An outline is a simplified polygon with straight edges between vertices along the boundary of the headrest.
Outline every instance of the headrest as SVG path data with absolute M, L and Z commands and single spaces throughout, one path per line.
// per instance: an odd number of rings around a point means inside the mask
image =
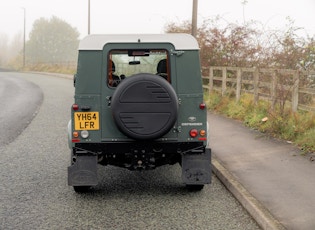
M 110 59 L 111 65 L 111 69 L 114 73 L 115 71 L 115 65 L 113 61 L 111 60 Z
M 157 66 L 157 73 L 167 73 L 167 66 L 166 59 L 161 59 L 163 60 L 160 60 Z

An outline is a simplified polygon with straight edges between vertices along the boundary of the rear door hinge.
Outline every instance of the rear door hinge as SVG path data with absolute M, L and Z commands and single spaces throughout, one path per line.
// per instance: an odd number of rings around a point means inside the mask
M 171 54 L 173 55 L 180 56 L 186 52 L 182 50 L 171 50 Z

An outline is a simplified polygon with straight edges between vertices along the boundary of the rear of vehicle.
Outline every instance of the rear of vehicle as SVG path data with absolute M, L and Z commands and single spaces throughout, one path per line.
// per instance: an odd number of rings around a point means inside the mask
M 75 101 L 71 110 L 71 120 L 69 124 L 69 143 L 71 150 L 71 165 L 68 169 L 68 184 L 78 191 L 82 191 L 98 183 L 97 174 L 97 164 L 118 166 L 133 170 L 150 170 L 162 165 L 180 163 L 182 167 L 182 175 L 183 183 L 194 189 L 201 189 L 203 185 L 211 182 L 211 153 L 207 145 L 207 113 L 203 98 L 198 45 L 195 39 L 189 35 L 181 34 L 167 34 L 163 35 L 90 35 L 80 42 L 77 74 L 75 78 Z

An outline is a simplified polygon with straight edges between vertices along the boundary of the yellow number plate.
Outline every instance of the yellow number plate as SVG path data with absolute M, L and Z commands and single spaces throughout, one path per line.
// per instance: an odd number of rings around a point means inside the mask
M 75 130 L 99 130 L 99 112 L 75 112 L 74 115 Z

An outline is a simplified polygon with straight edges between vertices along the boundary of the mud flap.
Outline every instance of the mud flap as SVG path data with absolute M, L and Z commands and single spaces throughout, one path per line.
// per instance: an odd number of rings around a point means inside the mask
M 210 184 L 211 182 L 211 149 L 206 147 L 205 152 L 199 153 L 187 153 L 182 156 L 182 179 L 185 185 L 197 185 Z
M 97 176 L 97 156 L 77 156 L 76 161 L 74 164 L 68 167 L 68 185 L 71 186 L 93 186 L 97 185 L 98 181 Z

